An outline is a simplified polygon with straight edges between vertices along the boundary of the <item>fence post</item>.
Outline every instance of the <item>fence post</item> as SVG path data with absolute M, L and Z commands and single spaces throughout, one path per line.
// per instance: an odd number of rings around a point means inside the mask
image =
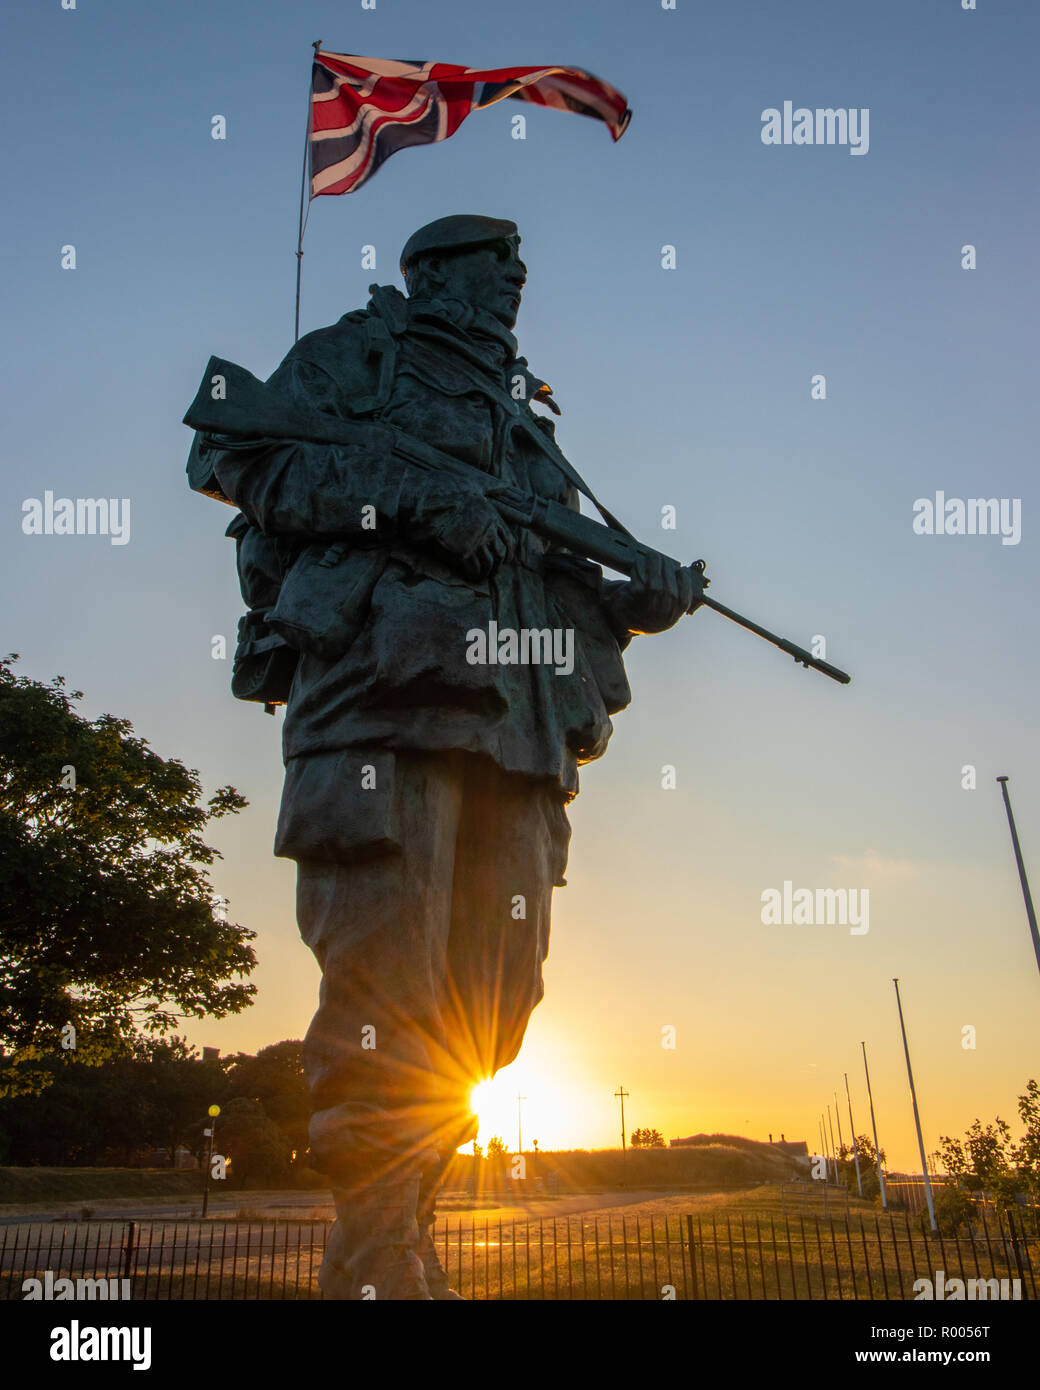
M 123 1264 L 123 1277 L 127 1279 L 131 1278 L 131 1271 L 135 1246 L 135 1237 L 138 1224 L 134 1221 L 130 1221 L 128 1225 Z
M 692 1276 L 692 1300 L 699 1299 L 697 1270 L 692 1215 L 688 1214 L 686 1218 L 687 1230 L 687 1241 L 690 1257 Z
M 1011 1241 L 1019 1276 L 1023 1289 L 1026 1287 L 1026 1280 L 1018 1238 L 1011 1212 L 1009 1209 L 1006 1213 Z

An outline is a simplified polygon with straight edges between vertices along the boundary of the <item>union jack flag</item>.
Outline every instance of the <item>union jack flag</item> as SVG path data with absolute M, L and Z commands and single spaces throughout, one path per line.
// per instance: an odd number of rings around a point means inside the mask
M 623 135 L 631 116 L 625 96 L 585 70 L 569 67 L 515 67 L 483 71 L 446 63 L 394 61 L 317 51 L 312 71 L 310 147 L 310 197 L 355 192 L 389 156 L 405 146 L 437 142 L 452 136 L 470 113 L 507 97 L 596 118 L 606 123 L 615 142 Z

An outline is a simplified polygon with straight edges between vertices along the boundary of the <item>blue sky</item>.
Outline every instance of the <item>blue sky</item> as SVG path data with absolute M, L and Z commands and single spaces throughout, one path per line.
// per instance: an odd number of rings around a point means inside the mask
M 39 679 L 60 672 L 85 692 L 84 711 L 123 714 L 155 748 L 248 795 L 251 808 L 212 837 L 226 855 L 214 879 L 237 919 L 260 931 L 259 1003 L 240 1019 L 187 1030 L 196 1042 L 251 1049 L 306 1029 L 318 975 L 293 925 L 293 865 L 269 856 L 281 776 L 279 722 L 229 696 L 230 663 L 210 659 L 211 636 L 233 636 L 240 609 L 226 509 L 188 492 L 183 471 L 190 434 L 179 422 L 211 352 L 268 375 L 292 343 L 296 219 L 311 40 L 333 51 L 486 65 L 576 63 L 626 92 L 635 118 L 618 145 L 598 123 L 506 102 L 472 116 L 450 142 L 396 155 L 358 194 L 314 202 L 304 258 L 303 331 L 364 303 L 369 282 L 396 283 L 398 250 L 416 226 L 453 211 L 515 218 L 530 276 L 517 330 L 522 350 L 564 407 L 557 435 L 570 458 L 633 531 L 684 559 L 706 557 L 715 597 L 803 644 L 819 633 L 855 682 L 840 689 L 706 611 L 629 652 L 634 705 L 619 717 L 608 758 L 584 772 L 567 889 L 557 895 L 546 992 L 517 1066 L 542 1143 L 611 1143 L 618 1081 L 633 1092 L 631 1125 L 816 1136 L 816 1117 L 867 1038 L 889 1157 L 907 1166 L 916 1158 L 890 977 L 901 976 L 928 1145 L 1012 1104 L 1037 1065 L 1037 979 L 994 776 L 1007 771 L 1028 859 L 1040 844 L 1040 761 L 1037 743 L 1035 59 L 1040 23 L 1031 5 L 754 3 L 662 9 L 656 0 L 359 3 L 142 6 L 54 2 L 10 10 L 3 79 L 6 155 L 3 528 L 4 644 Z M 131 498 L 131 542 L 22 534 L 22 502 L 53 493 Z M 783 884 L 870 888 L 870 932 L 761 924 L 761 892 Z M 870 109 L 870 150 L 763 145 L 761 112 L 784 104 Z M 913 502 L 935 495 L 1021 499 L 1021 538 L 914 535 Z M 677 507 L 678 530 L 659 529 L 663 505 Z M 659 1048 L 662 1026 L 677 1027 L 676 1052 Z M 961 790 L 963 765 L 977 766 L 978 790 Z M 810 399 L 813 374 L 826 375 L 827 400 Z M 377 272 L 360 268 L 364 244 L 377 247 Z M 227 140 L 209 138 L 213 115 L 227 117 Z M 526 140 L 509 136 L 514 114 L 527 115 Z M 677 789 L 661 789 L 662 765 L 677 767 Z M 977 247 L 977 270 L 960 268 L 966 243 Z M 59 268 L 65 244 L 76 246 L 76 270 Z M 978 1028 L 975 1051 L 960 1047 L 964 1025 Z M 661 269 L 663 245 L 676 247 L 676 270 Z

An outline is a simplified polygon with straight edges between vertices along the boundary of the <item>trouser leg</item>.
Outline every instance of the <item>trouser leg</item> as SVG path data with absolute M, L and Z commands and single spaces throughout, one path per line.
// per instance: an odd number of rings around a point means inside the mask
M 452 1088 L 437 981 L 443 976 L 450 925 L 454 852 L 461 795 L 458 772 L 449 760 L 399 758 L 395 793 L 402 851 L 347 865 L 300 862 L 297 903 L 301 933 L 323 969 L 320 1002 L 304 1043 L 304 1065 L 312 1100 L 312 1158 L 321 1171 L 348 1177 L 379 1162 L 390 1169 L 432 1147 L 443 1124 L 446 1092 Z
M 547 951 L 551 892 L 566 856 L 566 820 L 551 794 L 538 784 L 501 774 L 492 764 L 460 757 L 397 757 L 394 809 L 401 851 L 349 865 L 300 861 L 297 910 L 302 935 L 323 968 L 320 1004 L 304 1044 L 304 1063 L 312 1098 L 312 1162 L 333 1178 L 340 1221 L 333 1236 L 323 1283 L 334 1296 L 355 1296 L 374 1257 L 362 1238 L 375 1222 L 364 1203 L 374 1184 L 399 1184 L 381 1197 L 402 1218 L 391 1222 L 396 1246 L 381 1266 L 383 1289 L 416 1287 L 411 1211 L 428 1237 L 441 1176 L 455 1149 L 477 1133 L 468 1098 L 473 1086 L 517 1056 L 531 1011 L 543 995 L 541 968 Z M 423 1243 L 424 1261 L 433 1269 L 432 1242 Z
M 442 1160 L 436 1146 L 454 1133 L 445 1121 L 455 1097 L 436 982 L 442 977 L 450 926 L 453 862 L 460 795 L 459 775 L 449 761 L 401 759 L 395 789 L 402 851 L 347 865 L 300 861 L 297 905 L 301 933 L 323 968 L 320 1002 L 304 1043 L 304 1066 L 312 1097 L 311 1161 L 332 1178 L 337 1217 L 319 1280 L 328 1297 L 429 1298 L 418 1250 L 417 1212 L 421 1174 Z
M 541 783 L 505 774 L 492 764 L 474 760 L 467 769 L 454 862 L 451 929 L 448 942 L 446 983 L 440 1011 L 458 1056 L 464 1053 L 474 1080 L 490 1079 L 519 1054 L 530 1015 L 544 994 L 542 967 L 548 951 L 552 890 L 566 854 L 566 823 L 550 789 Z

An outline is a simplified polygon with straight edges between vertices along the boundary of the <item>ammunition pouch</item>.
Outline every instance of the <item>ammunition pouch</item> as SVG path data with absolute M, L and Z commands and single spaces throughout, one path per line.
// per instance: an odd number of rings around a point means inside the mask
M 316 656 L 325 661 L 335 661 L 345 655 L 360 631 L 368 614 L 372 593 L 387 564 L 387 548 L 353 548 L 345 543 L 331 544 L 326 540 L 306 545 L 294 561 L 281 587 L 276 604 L 265 614 L 267 627 L 295 649 Z

